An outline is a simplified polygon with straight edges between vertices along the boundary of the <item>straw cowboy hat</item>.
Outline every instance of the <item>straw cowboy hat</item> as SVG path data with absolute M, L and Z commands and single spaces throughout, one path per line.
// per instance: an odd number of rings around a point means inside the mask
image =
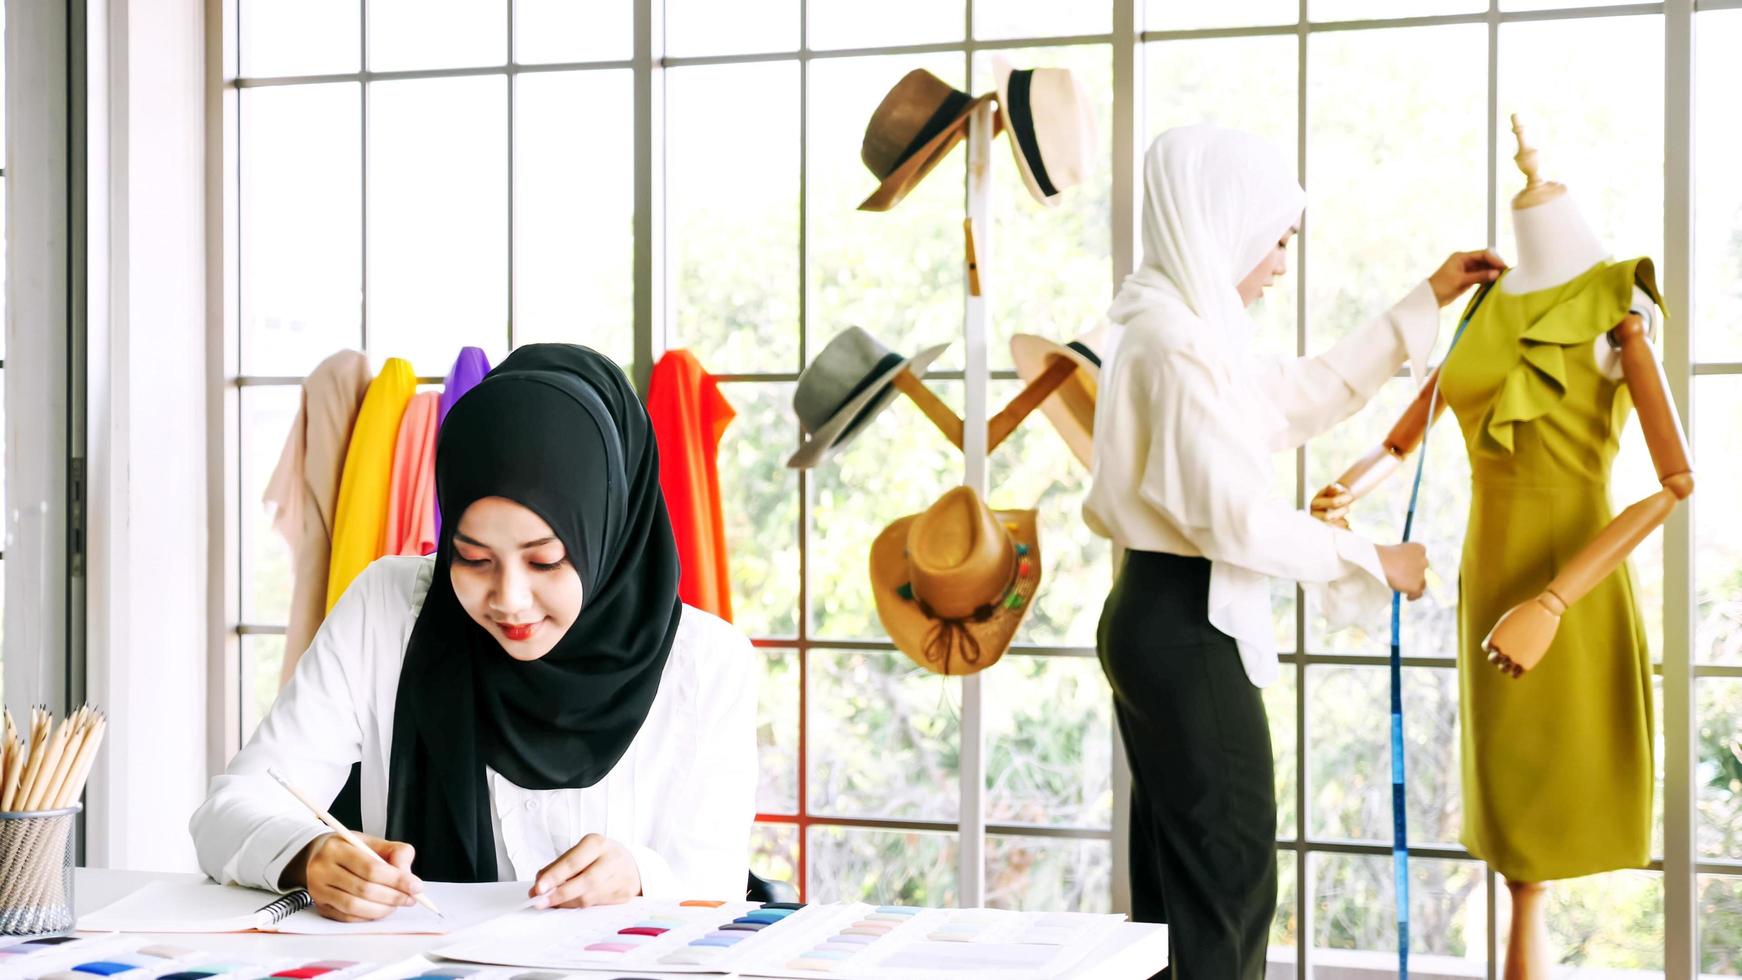
M 963 139 L 969 117 L 978 106 L 993 97 L 989 94 L 975 98 L 955 89 L 924 69 L 913 69 L 889 91 L 870 118 L 862 141 L 861 160 L 881 184 L 858 208 L 862 211 L 886 211 L 893 207 Z
M 1031 604 L 1041 576 L 1036 511 L 991 511 L 972 489 L 963 485 L 947 492 L 922 513 L 897 519 L 874 540 L 869 559 L 870 580 L 879 617 L 895 645 L 921 666 L 944 675 L 969 675 L 990 666 L 1004 654 Z
M 1058 431 L 1073 453 L 1085 466 L 1092 467 L 1093 427 L 1099 375 L 1104 355 L 1108 353 L 1109 329 L 1105 324 L 1065 345 L 1033 334 L 1016 334 L 1011 338 L 1010 349 L 1019 376 L 1027 383 L 1043 373 L 1053 358 L 1063 357 L 1076 363 L 1079 369 L 1041 404 L 1040 408 Z
M 816 466 L 837 452 L 900 394 L 892 383 L 902 370 L 911 370 L 918 376 L 950 345 L 946 343 L 926 348 L 909 358 L 890 350 L 860 327 L 852 326 L 833 338 L 799 375 L 792 403 L 805 435 L 802 445 L 788 460 L 787 467 L 806 469 Z
M 1030 195 L 1045 206 L 1056 206 L 1063 191 L 1083 181 L 1093 169 L 1097 143 L 1093 108 L 1087 94 L 1069 70 L 1056 68 L 1014 69 L 1001 57 L 995 57 L 994 65 L 998 80 L 997 96 L 1018 168 Z

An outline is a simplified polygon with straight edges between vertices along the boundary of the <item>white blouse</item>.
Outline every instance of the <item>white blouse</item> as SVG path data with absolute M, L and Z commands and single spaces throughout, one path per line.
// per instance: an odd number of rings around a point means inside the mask
M 1299 581 L 1313 590 L 1323 612 L 1340 627 L 1391 596 L 1374 544 L 1347 530 L 1327 525 L 1272 495 L 1271 453 L 1295 448 L 1358 410 L 1409 359 L 1419 380 L 1438 331 L 1438 306 L 1426 281 L 1389 311 L 1317 357 L 1277 358 L 1252 357 L 1237 372 L 1226 369 L 1230 349 L 1179 300 L 1163 299 L 1155 310 L 1127 323 L 1101 384 L 1097 402 L 1092 483 L 1082 509 L 1087 526 L 1124 549 L 1206 557 L 1212 562 L 1208 620 L 1235 640 L 1250 681 L 1263 688 L 1278 675 L 1268 578 Z
M 499 878 L 526 881 L 590 832 L 624 843 L 638 864 L 644 894 L 651 897 L 738 900 L 745 894 L 757 778 L 756 667 L 750 642 L 728 623 L 686 605 L 650 712 L 620 762 L 596 785 L 578 789 L 527 790 L 487 770 Z M 326 829 L 265 773 L 272 766 L 316 799 L 330 799 L 342 787 L 354 762 L 361 760 L 362 832 L 385 837 L 388 765 L 399 676 L 407 643 L 433 575 L 433 558 L 387 557 L 370 564 L 341 597 L 258 730 L 213 784 L 189 823 L 202 869 L 215 880 L 276 891 L 287 862 Z

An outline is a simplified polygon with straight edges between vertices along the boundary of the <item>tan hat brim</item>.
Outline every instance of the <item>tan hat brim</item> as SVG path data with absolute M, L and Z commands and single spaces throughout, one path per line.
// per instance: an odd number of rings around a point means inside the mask
M 1040 336 L 1028 334 L 1015 334 L 1011 341 L 1011 353 L 1018 374 L 1026 383 L 1041 375 L 1052 358 L 1060 355 L 1078 364 L 1078 370 L 1041 404 L 1040 409 L 1061 435 L 1074 455 L 1086 466 L 1092 466 L 1094 411 L 1100 370 L 1098 365 L 1075 349 Z
M 898 590 L 910 582 L 906 550 L 909 528 L 919 515 L 907 515 L 888 526 L 873 542 L 869 559 L 870 581 L 878 615 L 893 643 L 918 665 L 938 673 L 960 676 L 975 673 L 997 662 L 1007 650 L 1035 598 L 1042 571 L 1036 511 L 993 511 L 997 519 L 1011 528 L 1012 539 L 1027 547 L 1028 576 L 1019 578 L 1016 587 L 1023 600 L 1016 608 L 1004 607 L 984 622 L 964 624 L 978 647 L 978 656 L 950 659 L 949 663 L 935 662 L 926 655 L 927 640 L 936 622 L 923 614 L 917 602 L 903 597 Z
M 969 118 L 980 105 L 992 99 L 993 95 L 989 93 L 972 99 L 944 129 L 924 144 L 882 180 L 879 186 L 857 209 L 866 211 L 887 211 L 897 204 L 964 139 Z

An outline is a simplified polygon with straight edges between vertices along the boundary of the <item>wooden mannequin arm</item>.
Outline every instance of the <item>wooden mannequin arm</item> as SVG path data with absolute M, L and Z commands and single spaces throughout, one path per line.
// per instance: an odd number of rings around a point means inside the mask
M 1668 385 L 1642 319 L 1631 313 L 1609 333 L 1612 340 L 1620 347 L 1623 373 L 1642 426 L 1645 440 L 1661 484 L 1674 492 L 1678 499 L 1686 499 L 1693 491 L 1691 456 L 1680 421 L 1669 400 Z
M 1436 367 L 1382 442 L 1363 456 L 1331 484 L 1322 489 L 1312 500 L 1311 509 L 1314 516 L 1331 523 L 1347 527 L 1346 514 L 1352 504 L 1374 490 L 1397 469 L 1408 455 L 1421 445 L 1427 431 L 1443 412 L 1446 404 L 1438 389 L 1440 368 Z
M 959 450 L 963 448 L 963 421 L 909 370 L 902 370 L 895 376 L 894 386 L 907 395 L 939 429 L 950 442 Z
M 1619 566 L 1644 539 L 1665 522 L 1677 503 L 1692 494 L 1694 481 L 1684 434 L 1668 399 L 1667 384 L 1639 317 L 1630 315 L 1610 333 L 1620 342 L 1624 375 L 1636 405 L 1662 489 L 1625 509 L 1569 562 L 1540 595 L 1506 612 L 1483 642 L 1492 664 L 1515 677 L 1538 664 L 1552 641 L 1562 613 L 1571 604 L 1580 600 Z
M 1054 357 L 1044 371 L 1025 386 L 1006 407 L 988 420 L 988 438 L 986 452 L 990 452 L 1006 439 L 1023 420 L 1079 368 L 1074 362 L 1064 357 Z M 893 385 L 907 395 L 958 449 L 963 449 L 964 421 L 910 371 L 904 370 L 896 375 Z

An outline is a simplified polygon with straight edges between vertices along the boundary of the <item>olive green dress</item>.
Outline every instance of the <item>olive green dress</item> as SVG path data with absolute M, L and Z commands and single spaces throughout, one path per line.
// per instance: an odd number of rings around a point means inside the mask
M 1567 610 L 1543 661 L 1516 680 L 1489 666 L 1480 644 L 1506 610 L 1535 596 L 1612 519 L 1609 474 L 1632 403 L 1625 384 L 1605 376 L 1594 357 L 1594 342 L 1627 315 L 1636 282 L 1657 300 L 1650 259 L 1601 264 L 1557 287 L 1520 295 L 1490 289 L 1443 367 L 1441 388 L 1463 431 L 1472 468 L 1472 498 L 1460 571 L 1459 640 L 1464 846 L 1510 880 L 1534 883 L 1647 864 L 1654 782 L 1652 669 L 1631 577 L 1625 563 Z

